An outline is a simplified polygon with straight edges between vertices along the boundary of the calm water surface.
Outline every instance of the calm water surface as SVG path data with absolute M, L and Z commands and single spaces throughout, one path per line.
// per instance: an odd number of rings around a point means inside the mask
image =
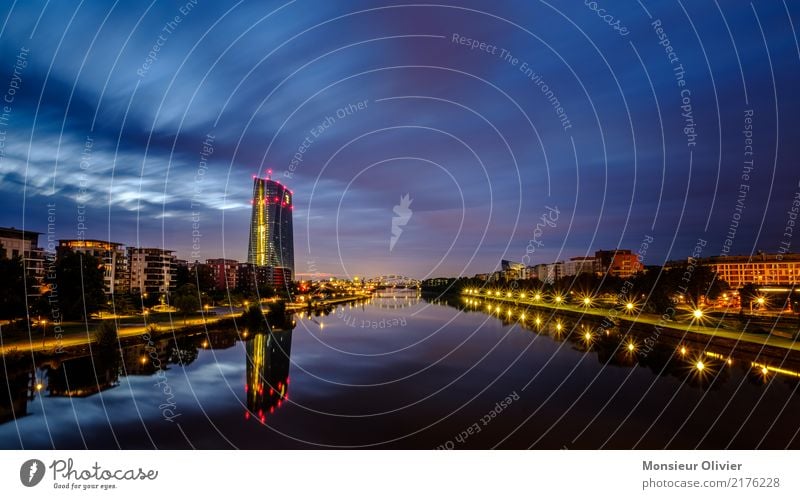
M 536 327 L 530 310 L 522 326 L 518 322 L 520 311 L 487 312 L 483 304 L 427 302 L 411 291 L 376 296 L 371 302 L 343 306 L 324 316 L 294 316 L 295 325 L 261 334 L 236 329 L 150 341 L 139 338 L 111 352 L 72 352 L 60 359 L 4 358 L 0 400 L 0 448 L 301 448 L 312 447 L 469 448 L 797 448 L 800 410 L 797 359 L 732 353 L 706 344 L 692 344 L 660 336 L 657 349 L 645 354 L 642 341 L 653 331 L 596 333 L 596 325 L 541 313 L 542 327 Z

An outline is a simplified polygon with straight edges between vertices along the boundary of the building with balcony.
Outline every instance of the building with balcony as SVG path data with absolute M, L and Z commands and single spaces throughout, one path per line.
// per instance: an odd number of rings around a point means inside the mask
M 169 293 L 174 290 L 177 264 L 174 251 L 157 248 L 128 248 L 128 259 L 130 271 L 130 289 L 132 293 L 162 295 Z
M 563 264 L 563 276 L 576 276 L 582 274 L 595 274 L 597 271 L 597 261 L 595 257 L 589 257 L 584 256 L 580 257 L 573 257 L 571 258 Z
M 27 293 L 30 296 L 38 295 L 44 279 L 45 268 L 44 261 L 44 251 L 38 244 L 39 232 L 0 227 L 0 258 L 9 258 L 20 257 L 25 270 Z
M 107 295 L 126 293 L 130 291 L 130 283 L 127 254 L 122 244 L 108 241 L 75 239 L 77 240 L 60 240 L 57 250 L 58 254 L 68 251 L 90 255 L 100 260 L 104 266 L 104 290 Z
M 785 253 L 773 254 L 759 253 L 751 256 L 716 256 L 693 260 L 693 264 L 711 267 L 719 279 L 723 280 L 729 284 L 732 289 L 739 289 L 746 285 L 765 286 L 794 286 L 800 284 L 800 253 Z
M 613 250 L 600 250 L 595 253 L 596 271 L 601 274 L 606 274 L 617 277 L 624 278 L 630 277 L 643 270 L 644 268 L 637 255 L 628 249 L 615 249 Z
M 210 270 L 214 278 L 215 286 L 216 290 L 232 290 L 237 288 L 238 282 L 238 271 L 239 262 L 235 260 L 219 258 L 217 259 L 207 259 L 206 264 Z

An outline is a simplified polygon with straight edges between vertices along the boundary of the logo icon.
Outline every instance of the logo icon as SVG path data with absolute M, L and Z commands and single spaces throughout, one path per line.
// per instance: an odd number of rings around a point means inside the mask
M 394 206 L 393 211 L 397 216 L 392 217 L 392 221 L 391 236 L 389 248 L 391 253 L 402 232 L 402 227 L 406 225 L 411 218 L 412 212 L 410 205 L 413 200 L 411 199 L 408 193 L 400 197 L 400 204 Z
M 33 487 L 39 484 L 43 478 L 45 473 L 45 466 L 43 462 L 37 459 L 31 459 L 24 462 L 20 469 L 20 479 L 23 485 L 27 487 Z

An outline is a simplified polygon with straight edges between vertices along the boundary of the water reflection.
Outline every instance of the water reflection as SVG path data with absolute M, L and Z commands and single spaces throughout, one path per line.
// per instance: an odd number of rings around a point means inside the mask
M 67 349 L 62 354 L 18 354 L 1 357 L 3 365 L 0 371 L 0 425 L 29 415 L 29 405 L 39 397 L 54 398 L 88 398 L 119 386 L 125 377 L 151 377 L 162 371 L 170 371 L 175 366 L 187 367 L 196 361 L 202 350 L 228 350 L 243 340 L 246 344 L 243 362 L 246 373 L 245 395 L 248 409 L 247 415 L 256 414 L 263 421 L 267 413 L 271 413 L 287 399 L 288 393 L 291 339 L 294 322 L 287 316 L 267 332 L 230 329 L 215 331 L 183 333 L 162 332 L 159 336 L 148 334 L 124 339 L 119 347 L 99 348 L 96 344 Z
M 604 317 L 529 307 L 523 308 L 511 304 L 481 299 L 450 296 L 431 299 L 431 303 L 453 307 L 465 313 L 483 313 L 496 318 L 505 326 L 515 325 L 524 330 L 547 336 L 557 342 L 564 342 L 575 350 L 595 353 L 597 362 L 603 365 L 646 368 L 658 376 L 674 376 L 684 381 L 687 385 L 705 389 L 715 390 L 729 380 L 733 369 L 745 369 L 748 382 L 758 385 L 765 385 L 773 381 L 780 381 L 794 388 L 800 387 L 800 352 L 735 341 L 725 338 L 706 336 L 644 324 L 633 325 L 629 322 L 611 321 L 615 326 L 608 327 Z
M 247 362 L 245 391 L 248 411 L 244 414 L 246 419 L 250 418 L 251 414 L 255 414 L 263 424 L 266 420 L 266 415 L 272 413 L 288 399 L 289 376 L 292 329 L 274 329 L 270 332 L 257 334 L 246 344 Z

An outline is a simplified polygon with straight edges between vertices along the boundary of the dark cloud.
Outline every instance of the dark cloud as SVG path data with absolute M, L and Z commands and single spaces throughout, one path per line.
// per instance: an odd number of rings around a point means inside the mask
M 413 275 L 471 273 L 492 269 L 501 258 L 520 260 L 535 222 L 546 206 L 558 206 L 562 215 L 536 256 L 543 261 L 617 246 L 636 247 L 645 235 L 656 236 L 646 258 L 653 263 L 685 256 L 699 236 L 708 240 L 710 254 L 720 251 L 740 189 L 745 144 L 742 133 L 744 110 L 753 109 L 755 170 L 750 177 L 745 212 L 732 249 L 737 253 L 776 249 L 785 221 L 784 212 L 798 188 L 796 127 L 799 57 L 788 14 L 797 19 L 796 7 L 776 2 L 743 5 L 659 4 L 644 10 L 637 1 L 616 2 L 607 6 L 630 32 L 623 37 L 581 2 L 568 6 L 526 2 L 453 2 L 452 6 L 400 6 L 390 2 L 263 2 L 223 5 L 203 1 L 133 5 L 128 3 L 26 2 L 4 7 L 0 51 L 0 91 L 7 89 L 21 47 L 31 52 L 8 116 L 0 173 L 3 209 L 0 224 L 43 230 L 47 203 L 57 204 L 59 237 L 73 237 L 77 204 L 84 185 L 89 206 L 90 236 L 143 245 L 166 246 L 188 258 L 192 216 L 201 217 L 204 257 L 245 258 L 251 176 L 269 169 L 296 192 L 295 233 L 298 269 L 367 275 L 390 271 Z M 652 26 L 659 19 L 684 70 L 698 136 L 695 147 L 687 147 L 677 75 Z M 407 192 L 413 198 L 412 215 L 393 251 L 389 251 L 393 208 Z M 214 150 L 202 175 L 197 176 L 203 144 L 212 134 Z M 454 42 L 454 33 L 484 43 L 485 51 Z M 289 176 L 285 173 L 301 146 L 304 154 Z M 159 49 L 148 70 L 141 71 L 154 45 Z M 181 21 L 163 30 L 178 15 Z

